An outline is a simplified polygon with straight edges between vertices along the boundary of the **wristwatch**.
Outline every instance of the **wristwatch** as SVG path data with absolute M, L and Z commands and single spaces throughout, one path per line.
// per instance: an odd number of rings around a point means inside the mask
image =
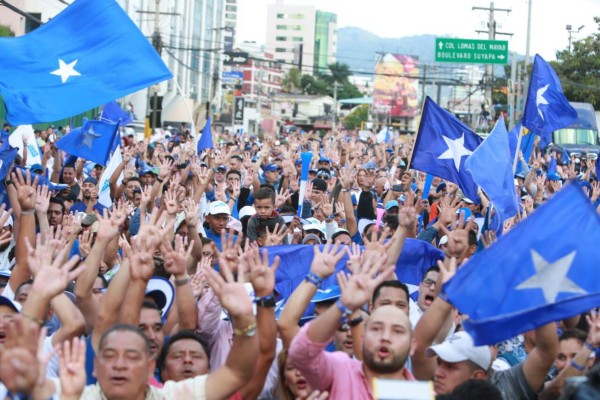
M 276 305 L 275 297 L 273 295 L 270 295 L 262 297 L 257 297 L 254 301 L 255 304 L 259 307 L 275 307 Z

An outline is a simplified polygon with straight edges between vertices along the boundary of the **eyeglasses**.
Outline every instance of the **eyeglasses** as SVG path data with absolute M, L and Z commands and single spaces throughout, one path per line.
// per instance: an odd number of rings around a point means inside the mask
M 205 257 L 212 257 L 213 255 L 213 253 L 211 252 L 202 252 L 202 256 Z
M 323 174 L 325 175 L 317 175 L 317 179 L 318 178 L 325 180 L 329 180 L 330 176 L 329 178 L 329 175 Z
M 434 280 L 427 278 L 423 280 L 422 283 L 425 287 L 430 287 L 435 284 L 437 284 L 438 283 Z

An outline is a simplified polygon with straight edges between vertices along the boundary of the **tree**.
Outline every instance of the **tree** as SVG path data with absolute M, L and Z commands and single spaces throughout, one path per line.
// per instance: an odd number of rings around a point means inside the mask
M 0 37 L 14 37 L 15 35 L 15 34 L 9 26 L 4 25 L 0 24 Z
M 302 88 L 301 81 L 301 73 L 299 69 L 293 66 L 285 75 L 282 81 L 282 90 L 287 93 L 300 93 Z
M 368 121 L 369 109 L 369 105 L 363 104 L 354 108 L 352 111 L 343 121 L 345 127 L 350 130 L 357 129 L 361 127 L 362 123 Z
M 592 103 L 595 109 L 600 109 L 600 17 L 593 18 L 598 26 L 598 33 L 593 34 L 586 38 L 573 43 L 572 50 L 565 50 L 557 52 L 557 58 L 558 62 L 550 62 L 560 78 L 563 89 L 567 98 L 571 101 L 587 102 Z

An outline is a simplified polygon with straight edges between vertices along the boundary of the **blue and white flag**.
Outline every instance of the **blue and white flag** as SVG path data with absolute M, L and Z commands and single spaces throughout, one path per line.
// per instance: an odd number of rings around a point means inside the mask
M 577 112 L 569 103 L 564 94 L 558 76 L 549 64 L 540 56 L 536 54 L 523 115 L 522 120 L 523 125 L 541 136 L 543 144 L 552 142 L 552 134 L 555 130 L 566 127 L 577 120 Z
M 0 93 L 3 97 L 7 111 L 7 119 L 14 125 L 55 121 L 78 114 L 172 77 L 170 72 L 154 48 L 116 1 L 112 0 L 77 0 L 48 22 L 30 33 L 19 37 L 0 38 L 0 53 L 5 61 L 0 68 Z
M 582 313 L 600 304 L 600 253 L 597 249 L 600 238 L 600 219 L 589 199 L 578 185 L 572 184 L 566 186 L 526 219 L 500 238 L 489 248 L 476 254 L 464 265 L 457 270 L 456 274 L 443 288 L 450 302 L 461 312 L 470 316 L 463 324 L 477 345 L 494 344 L 543 325 Z
M 82 127 L 75 129 L 56 142 L 56 146 L 68 154 L 105 166 L 114 148 L 114 144 L 119 136 L 118 124 L 95 120 L 85 120 Z
M 132 122 L 132 118 L 130 113 L 125 112 L 121 107 L 116 101 L 112 101 L 106 104 L 105 104 L 99 118 L 102 121 L 113 123 L 118 123 L 119 127 L 124 126 Z
M 436 104 L 431 98 L 427 96 L 413 151 L 410 167 L 456 183 L 467 197 L 478 203 L 477 186 L 470 172 L 464 168 L 465 159 L 479 146 L 483 139 L 453 115 Z
M 488 137 L 473 152 L 465 161 L 465 167 L 471 174 L 475 182 L 485 193 L 494 205 L 496 209 L 500 214 L 503 221 L 517 214 L 518 210 L 517 195 L 514 184 L 513 163 L 511 156 L 509 144 L 509 136 L 503 118 L 500 118 Z
M 197 154 L 200 155 L 201 151 L 205 149 L 213 149 L 214 147 L 211 128 L 211 121 L 210 116 L 206 122 L 198 142 L 197 149 Z

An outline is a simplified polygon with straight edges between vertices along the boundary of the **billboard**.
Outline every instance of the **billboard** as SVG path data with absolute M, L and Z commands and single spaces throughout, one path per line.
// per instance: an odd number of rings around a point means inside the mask
M 223 71 L 222 76 L 222 80 L 224 84 L 231 85 L 239 85 L 243 83 L 243 72 L 239 71 Z
M 412 56 L 399 54 L 392 54 L 388 53 L 383 55 L 375 67 L 374 90 L 372 112 L 383 117 L 415 117 L 418 111 L 418 87 L 419 81 L 418 60 Z

